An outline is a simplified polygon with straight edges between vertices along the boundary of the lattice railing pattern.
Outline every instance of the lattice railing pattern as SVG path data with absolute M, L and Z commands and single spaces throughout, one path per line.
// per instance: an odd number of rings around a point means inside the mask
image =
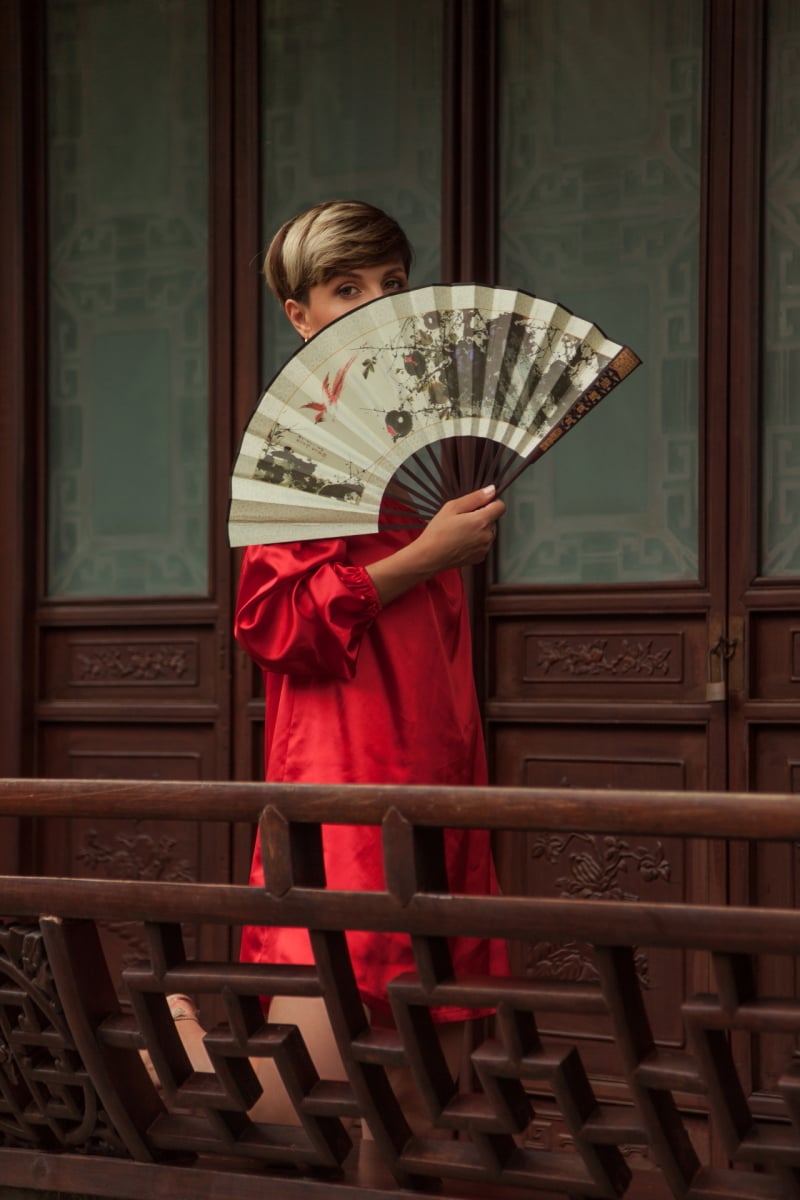
M 629 1150 L 644 1147 L 657 1171 L 661 1195 L 695 1199 L 800 1197 L 800 1064 L 795 1053 L 800 1007 L 794 995 L 759 997 L 756 980 L 760 955 L 794 957 L 800 942 L 800 913 L 795 911 L 501 896 L 454 896 L 446 893 L 442 825 L 504 819 L 461 793 L 442 794 L 425 807 L 417 794 L 357 796 L 363 819 L 382 822 L 387 889 L 365 895 L 325 890 L 320 850 L 322 821 L 354 818 L 345 789 L 285 793 L 262 792 L 261 828 L 272 891 L 217 885 L 25 878 L 0 880 L 0 908 L 9 915 L 0 937 L 0 1155 L 21 1150 L 82 1155 L 86 1190 L 95 1158 L 126 1163 L 126 1196 L 150 1195 L 136 1168 L 156 1164 L 197 1175 L 196 1196 L 230 1194 L 210 1191 L 209 1162 L 247 1198 L 255 1180 L 278 1171 L 283 1195 L 354 1193 L 351 1169 L 359 1120 L 370 1130 L 381 1158 L 400 1188 L 428 1190 L 438 1182 L 448 1196 L 559 1195 L 573 1198 L 639 1196 Z M 580 941 L 590 947 L 595 972 L 591 981 L 454 976 L 447 943 L 453 935 Z M 192 961 L 185 952 L 182 929 L 185 922 L 283 923 L 308 927 L 316 964 L 308 967 Z M 636 956 L 643 949 L 675 948 L 707 955 L 712 987 L 682 1002 L 683 1047 L 657 1045 Z M 395 1030 L 371 1025 L 358 995 L 344 933 L 349 929 L 406 930 L 412 937 L 417 970 L 390 985 Z M 324 997 L 347 1071 L 347 1082 L 320 1079 L 297 1027 L 267 1023 L 259 996 Z M 786 1060 L 771 1107 L 753 1106 L 736 1051 L 736 1038 L 767 1033 L 782 1037 Z M 193 1072 L 165 1000 L 174 991 L 217 1000 L 223 1017 L 204 1041 L 214 1071 Z M 625 1094 L 599 1095 L 582 1040 L 562 1031 L 571 1016 L 582 1029 L 594 1018 L 610 1029 L 623 1065 Z M 450 1073 L 430 1010 L 443 1005 L 496 1012 L 479 1026 L 469 1052 L 469 1071 Z M 99 925 L 122 916 L 140 923 L 146 956 L 115 979 L 107 967 Z M 296 1126 L 253 1120 L 250 1113 L 262 1090 L 252 1064 L 260 1057 L 273 1059 L 296 1114 Z M 505 820 L 511 828 L 571 827 L 583 819 L 580 804 L 531 803 L 523 820 L 521 796 L 509 797 Z M 716 833 L 721 814 L 712 801 L 654 821 L 658 833 Z M 424 1105 L 427 1123 L 411 1122 L 391 1082 L 396 1067 L 410 1070 Z M 568 1132 L 561 1149 L 545 1149 L 528 1135 L 543 1104 Z M 706 1114 L 727 1159 L 715 1162 L 697 1146 L 690 1115 Z M 603 818 L 646 833 L 645 811 L 615 810 L 612 800 Z M 775 801 L 772 832 L 795 838 L 797 817 Z M 237 800 L 219 788 L 220 811 Z M 142 1052 L 149 1054 L 157 1085 L 143 1065 Z M 139 807 L 148 816 L 144 784 Z

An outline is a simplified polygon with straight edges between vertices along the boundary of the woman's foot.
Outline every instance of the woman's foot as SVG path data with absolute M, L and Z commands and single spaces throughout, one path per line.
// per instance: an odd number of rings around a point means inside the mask
M 172 994 L 167 996 L 167 1002 L 171 1015 L 176 1022 L 182 1020 L 193 1020 L 199 1022 L 199 1016 L 197 1008 L 191 998 L 183 994 Z
M 198 1010 L 191 998 L 183 994 L 171 994 L 166 997 L 167 1003 L 171 1016 L 178 1026 L 178 1031 L 185 1051 L 190 1061 L 193 1071 L 211 1071 L 211 1065 L 203 1044 L 204 1031 L 200 1025 Z M 157 1088 L 161 1088 L 161 1082 L 147 1050 L 141 1050 L 140 1055 L 152 1082 Z M 177 1024 L 184 1021 L 187 1024 Z

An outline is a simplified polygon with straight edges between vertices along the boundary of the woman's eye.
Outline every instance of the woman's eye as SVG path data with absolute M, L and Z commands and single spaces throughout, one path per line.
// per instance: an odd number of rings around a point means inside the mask
M 344 298 L 351 298 L 357 294 L 357 288 L 352 284 L 345 285 L 341 285 L 337 290 L 337 295 L 338 295 Z
M 397 278 L 393 278 L 386 281 L 385 282 L 384 286 L 386 290 L 403 291 L 407 286 L 407 282 L 405 279 Z

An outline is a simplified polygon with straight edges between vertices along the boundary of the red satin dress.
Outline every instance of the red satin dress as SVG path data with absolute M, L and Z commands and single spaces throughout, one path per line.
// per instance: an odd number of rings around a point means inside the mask
M 486 783 L 485 753 L 473 678 L 469 626 L 460 571 L 443 571 L 383 608 L 365 566 L 389 554 L 410 540 L 405 532 L 247 548 L 241 572 L 235 624 L 236 638 L 264 672 L 266 780 L 287 782 L 476 785 Z M 384 888 L 380 830 L 371 826 L 323 826 L 323 846 L 328 887 L 370 891 Z M 386 986 L 393 975 L 416 968 L 407 935 L 350 931 L 347 938 L 362 999 L 375 1012 L 389 1013 Z M 444 836 L 451 891 L 467 894 L 493 894 L 497 888 L 487 831 L 448 830 Z M 306 930 L 247 926 L 242 939 L 241 960 L 299 964 L 314 961 Z M 508 973 L 505 943 L 463 938 L 450 943 L 457 973 Z M 264 874 L 258 841 L 251 868 L 250 884 L 263 887 Z M 438 1020 L 455 1020 L 478 1014 L 452 1007 L 434 1010 Z

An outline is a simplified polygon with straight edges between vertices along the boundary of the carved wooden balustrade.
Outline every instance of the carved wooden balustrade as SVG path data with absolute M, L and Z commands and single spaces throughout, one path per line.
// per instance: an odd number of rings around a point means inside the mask
M 800 1197 L 800 1063 L 793 1054 L 800 1013 L 794 994 L 760 997 L 756 981 L 760 955 L 794 959 L 800 947 L 800 911 L 507 895 L 488 898 L 448 895 L 441 829 L 448 827 L 666 837 L 800 840 L 800 805 L 791 797 L 616 792 L 367 788 L 17 780 L 0 782 L 0 816 L 83 817 L 260 822 L 271 891 L 218 884 L 26 877 L 0 878 L 0 1191 L 3 1185 L 109 1196 L 231 1200 L 271 1197 L 387 1197 L 434 1190 L 446 1197 L 567 1196 L 571 1197 L 672 1196 L 696 1199 Z M 456 934 L 585 945 L 595 967 L 589 979 L 454 978 L 446 939 Z M 196 924 L 289 924 L 310 929 L 316 964 L 306 968 L 191 960 L 185 953 L 182 928 Z M 396 1030 L 370 1026 L 354 986 L 344 930 L 404 930 L 412 936 L 418 970 L 391 985 Z M 654 1035 L 648 992 L 637 962 L 661 947 L 708 956 L 710 988 L 681 1001 L 682 1045 L 664 1047 Z M 323 890 L 321 822 L 380 824 L 383 832 L 386 890 L 367 894 Z M 295 1026 L 265 1024 L 259 995 L 324 996 L 349 1075 L 346 1083 L 319 1078 Z M 205 1039 L 214 1072 L 192 1073 L 164 999 L 174 992 L 217 998 L 224 1017 Z M 771 1108 L 755 1110 L 733 1046 L 742 1035 L 780 1034 L 788 1047 Z M 470 1050 L 471 1071 L 454 1078 L 445 1064 L 429 1009 L 444 1004 L 497 1010 Z M 599 1093 L 569 1024 L 590 1014 L 606 1023 L 620 1056 L 625 1092 L 608 1100 Z M 296 1109 L 298 1126 L 257 1123 L 247 1115 L 260 1090 L 251 1062 L 261 1056 L 273 1057 Z M 109 921 L 141 922 L 145 957 L 113 976 L 103 950 L 102 924 Z M 411 1130 L 385 1070 L 398 1064 L 411 1068 L 429 1116 L 429 1128 Z M 555 1109 L 569 1134 L 560 1148 L 543 1147 L 527 1136 L 541 1102 Z M 384 1181 L 365 1183 L 356 1172 L 359 1121 L 369 1126 L 386 1173 Z M 686 1121 L 687 1099 L 714 1131 L 715 1154 L 704 1154 Z M 646 1147 L 652 1160 L 647 1172 L 631 1168 L 630 1147 Z M 160 1078 L 156 1087 L 141 1061 L 147 1050 Z

